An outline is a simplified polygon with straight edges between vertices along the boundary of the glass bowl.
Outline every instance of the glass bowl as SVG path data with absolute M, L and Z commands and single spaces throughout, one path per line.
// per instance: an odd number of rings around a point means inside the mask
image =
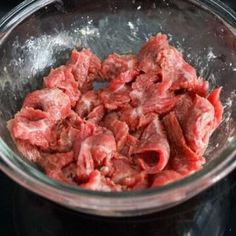
M 98 215 L 111 216 L 123 216 L 140 215 L 157 211 L 168 208 L 187 200 L 210 186 L 222 178 L 235 168 L 236 164 L 235 154 L 236 150 L 236 31 L 236 14 L 219 1 L 214 0 L 168 0 L 164 1 L 152 0 L 113 0 L 109 1 L 97 0 L 69 0 L 42 0 L 34 1 L 30 0 L 22 3 L 1 20 L 0 25 L 0 164 L 1 170 L 21 185 L 34 192 L 61 205 L 80 211 Z M 209 147 L 205 154 L 207 162 L 203 169 L 182 180 L 164 186 L 143 191 L 123 192 L 103 192 L 86 190 L 60 183 L 48 178 L 35 166 L 20 155 L 13 142 L 6 127 L 6 123 L 21 106 L 24 96 L 29 92 L 41 86 L 42 82 L 41 78 L 49 72 L 50 68 L 65 63 L 69 56 L 70 52 L 73 48 L 89 47 L 102 59 L 111 52 L 125 53 L 136 52 L 144 41 L 158 32 L 166 33 L 169 37 L 171 44 L 181 50 L 186 60 L 197 68 L 199 74 L 207 79 L 210 83 L 211 88 L 218 86 L 223 86 L 221 99 L 224 106 L 224 116 L 223 121 L 211 138 Z

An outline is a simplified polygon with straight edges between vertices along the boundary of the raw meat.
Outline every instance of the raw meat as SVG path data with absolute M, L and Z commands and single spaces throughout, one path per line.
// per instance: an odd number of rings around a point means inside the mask
M 85 92 L 91 89 L 92 89 L 92 82 L 97 78 L 99 78 L 99 73 L 101 66 L 101 62 L 99 58 L 95 55 L 92 53 L 90 49 L 81 49 L 83 50 L 79 52 L 75 50 L 72 51 L 71 57 L 69 62 L 68 65 L 69 68 L 72 68 L 72 72 L 76 81 L 78 82 L 78 86 L 81 91 L 81 92 Z
M 134 158 L 137 158 L 137 162 L 140 167 L 145 170 L 148 174 L 154 174 L 164 169 L 167 164 L 169 157 L 170 153 L 170 149 L 164 129 L 164 128 L 157 115 L 156 115 L 150 123 L 146 128 L 143 133 L 140 140 L 140 144 L 137 148 L 133 153 L 134 154 Z
M 156 187 L 164 185 L 180 179 L 184 177 L 183 176 L 177 172 L 173 170 L 164 170 L 160 172 L 155 175 L 154 178 L 152 185 L 152 187 Z
M 135 55 L 121 55 L 114 53 L 110 55 L 103 61 L 101 69 L 101 73 L 106 80 L 112 80 L 114 79 L 122 73 L 128 71 L 132 71 L 133 69 L 137 69 L 137 63 L 138 63 L 137 59 Z
M 205 162 L 204 153 L 207 147 L 211 135 L 221 122 L 223 113 L 223 109 L 220 99 L 221 88 L 216 88 L 208 94 L 208 82 L 198 77 L 195 69 L 185 61 L 180 53 L 168 43 L 167 36 L 159 33 L 148 40 L 136 55 L 121 55 L 114 53 L 108 56 L 103 62 L 89 49 L 73 50 L 70 59 L 67 64 L 51 70 L 48 76 L 43 78 L 43 89 L 34 91 L 26 96 L 21 109 L 8 123 L 8 129 L 20 152 L 29 160 L 39 165 L 48 177 L 61 182 L 79 186 L 86 189 L 97 191 L 129 191 L 161 186 L 181 179 L 193 173 L 202 168 Z M 93 82 L 100 82 L 108 85 L 106 87 L 93 89 Z
M 193 151 L 191 149 L 187 144 L 182 130 L 180 125 L 174 112 L 171 112 L 165 116 L 163 120 L 164 125 L 166 129 L 168 138 L 170 143 L 171 151 L 170 156 L 170 160 L 168 164 L 170 166 L 171 170 L 173 170 L 183 175 L 188 175 L 192 173 L 201 168 L 202 164 L 204 164 L 205 159 L 201 156 L 200 156 Z
M 50 115 L 47 113 L 40 110 L 38 110 L 31 108 L 26 107 L 16 114 L 14 119 L 9 121 L 8 123 L 8 127 L 11 132 L 13 138 L 14 136 L 14 139 L 24 140 L 29 142 L 29 144 L 38 146 L 46 150 L 49 146 L 51 134 L 52 133 L 51 131 L 54 123 L 50 120 Z
M 70 114 L 71 108 L 71 103 L 69 97 L 59 89 L 55 88 L 51 88 L 53 89 L 45 89 L 37 90 L 27 95 L 25 99 L 23 104 L 23 108 L 25 107 L 42 110 L 48 114 L 52 120 L 60 120 L 65 118 Z
M 74 107 L 80 96 L 80 92 L 78 89 L 78 82 L 76 82 L 72 73 L 72 69 L 68 67 L 64 66 L 59 67 L 59 68 L 51 70 L 50 74 L 46 77 L 44 79 L 44 87 L 47 88 L 58 88 L 60 89 L 67 94 L 70 99 L 72 107 Z

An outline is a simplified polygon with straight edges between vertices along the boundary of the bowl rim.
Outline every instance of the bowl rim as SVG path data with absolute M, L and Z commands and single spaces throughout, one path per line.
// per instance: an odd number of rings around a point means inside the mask
M 89 190 L 58 182 L 49 178 L 44 174 L 34 168 L 12 151 L 0 137 L 0 169 L 19 184 L 32 191 L 42 196 L 57 202 L 62 202 L 46 192 L 49 191 L 63 197 L 71 197 L 76 200 L 82 197 L 86 198 L 90 197 L 104 207 L 105 210 L 114 211 L 121 211 L 132 210 L 131 203 L 135 200 L 143 204 L 135 209 L 138 210 L 154 207 L 158 205 L 157 198 L 164 199 L 163 209 L 176 203 L 186 200 L 207 188 L 224 177 L 236 167 L 236 138 L 233 137 L 228 147 L 214 160 L 205 165 L 204 168 L 191 175 L 180 180 L 161 187 L 146 189 L 145 191 L 139 190 L 127 192 L 106 192 Z M 0 44 L 17 25 L 34 12 L 52 3 L 61 2 L 60 0 L 26 0 L 13 9 L 4 17 L 0 21 Z M 236 13 L 219 0 L 188 0 L 191 2 L 206 9 L 220 18 L 235 29 L 236 25 Z M 98 211 L 100 206 L 91 206 L 89 201 L 82 206 L 78 205 L 83 208 L 92 208 Z M 76 205 L 74 201 L 65 203 L 72 206 Z M 158 208 L 162 207 L 160 203 Z M 112 200 L 111 202 L 106 200 Z M 113 212 L 112 214 L 117 214 Z

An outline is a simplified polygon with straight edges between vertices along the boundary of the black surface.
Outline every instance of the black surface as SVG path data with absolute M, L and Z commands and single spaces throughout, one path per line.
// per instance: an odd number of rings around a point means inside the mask
M 236 236 L 236 172 L 232 173 L 214 186 L 183 204 L 165 211 L 150 215 L 136 218 L 113 219 L 91 216 L 69 210 L 59 206 L 36 195 L 24 189 L 15 183 L 2 173 L 0 171 L 0 187 L 1 191 L 0 200 L 0 236 L 12 236 L 16 235 L 23 236 L 72 236 L 76 235 L 91 236 L 118 236 L 123 235 L 136 236 L 164 236 L 166 235 L 173 236 L 177 235 L 182 236 L 216 236 L 218 235 L 231 236 Z M 20 1 L 9 0 L 0 2 L 0 16 L 5 13 Z M 236 0 L 223 2 L 230 4 L 236 11 Z
M 22 188 L 13 182 L 1 172 L 0 175 L 0 185 L 1 189 L 0 204 L 0 218 L 1 222 L 0 235 L 41 236 L 73 236 L 77 235 L 90 236 L 118 236 L 123 235 L 136 236 L 152 236 L 161 235 L 180 236 L 184 235 L 211 236 L 219 236 L 217 235 L 231 236 L 236 235 L 236 172 L 234 172 L 211 188 L 188 201 L 178 206 L 165 211 L 141 217 L 127 218 L 120 219 L 112 218 L 97 217 L 75 212 L 59 206 L 36 195 Z

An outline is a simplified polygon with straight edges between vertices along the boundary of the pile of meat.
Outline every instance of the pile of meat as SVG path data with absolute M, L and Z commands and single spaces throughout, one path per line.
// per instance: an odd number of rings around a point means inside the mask
M 22 108 L 8 124 L 9 130 L 21 153 L 30 160 L 41 166 L 46 175 L 56 180 L 93 190 L 108 191 L 118 191 L 142 189 L 163 185 L 184 177 L 200 169 L 205 162 L 203 155 L 208 145 L 209 138 L 221 121 L 223 109 L 219 99 L 221 88 L 217 88 L 208 94 L 208 82 L 197 76 L 195 69 L 185 61 L 180 53 L 174 48 L 169 45 L 166 35 L 158 34 L 145 43 L 137 55 L 119 55 L 115 53 L 108 56 L 103 62 L 88 49 L 79 51 L 74 50 L 67 64 L 52 70 L 43 80 L 43 88 L 26 95 Z M 95 90 L 93 86 L 95 81 L 107 81 L 107 87 Z

